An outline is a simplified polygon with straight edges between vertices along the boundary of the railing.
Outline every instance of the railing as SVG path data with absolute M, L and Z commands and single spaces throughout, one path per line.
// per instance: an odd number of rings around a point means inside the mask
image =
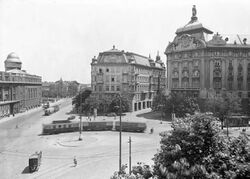
M 198 87 L 173 87 L 170 89 L 177 90 L 200 90 L 200 88 Z
M 41 84 L 42 82 L 42 81 L 41 77 L 35 75 L 23 74 L 16 74 L 5 72 L 0 72 L 0 83 L 16 83 L 23 84 L 21 83 L 36 84 Z

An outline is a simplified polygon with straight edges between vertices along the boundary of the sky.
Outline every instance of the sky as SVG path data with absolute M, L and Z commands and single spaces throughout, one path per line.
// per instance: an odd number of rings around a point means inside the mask
M 155 57 L 158 50 L 163 61 L 166 62 L 166 57 L 164 52 L 169 42 L 174 39 L 176 29 L 183 26 L 189 22 L 192 14 L 192 6 L 196 4 L 198 20 L 204 25 L 210 28 L 214 33 L 218 32 L 224 36 L 234 34 L 250 35 L 250 1 L 246 0 L 135 0 L 0 0 L 0 71 L 4 71 L 4 62 L 9 53 L 13 52 L 17 53 L 20 58 L 23 67 L 28 73 L 42 76 L 42 81 L 55 81 L 61 78 L 64 80 L 75 80 L 81 83 L 91 83 L 91 60 L 94 56 L 98 56 L 99 52 L 110 50 L 114 44 L 117 49 L 136 53 L 141 55 Z

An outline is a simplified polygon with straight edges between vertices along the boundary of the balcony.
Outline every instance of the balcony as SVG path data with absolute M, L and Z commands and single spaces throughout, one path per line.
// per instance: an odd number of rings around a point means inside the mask
M 214 73 L 213 79 L 214 78 L 222 78 L 222 74 L 220 73 Z
M 183 73 L 182 78 L 189 78 L 189 75 L 188 74 L 184 74 Z
M 191 91 L 199 91 L 200 89 L 200 87 L 172 87 L 171 90 L 185 91 L 188 91 L 186 90 Z
M 121 82 L 124 84 L 128 84 L 129 83 L 127 79 L 125 82 L 125 80 Z
M 243 79 L 243 75 L 238 75 L 237 78 L 238 81 L 242 81 Z
M 229 75 L 228 78 L 229 81 L 233 81 L 233 75 Z
M 105 82 L 102 80 L 97 80 L 96 83 L 99 84 L 103 84 Z
M 178 79 L 179 77 L 179 75 L 172 75 L 172 79 Z

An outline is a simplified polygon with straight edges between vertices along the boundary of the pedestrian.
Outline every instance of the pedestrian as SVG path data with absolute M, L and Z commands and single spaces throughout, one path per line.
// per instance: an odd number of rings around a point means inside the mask
M 153 126 L 150 130 L 150 134 L 153 134 L 154 128 L 153 130 Z
M 77 161 L 75 155 L 73 160 L 74 164 L 74 167 L 78 166 L 77 165 Z

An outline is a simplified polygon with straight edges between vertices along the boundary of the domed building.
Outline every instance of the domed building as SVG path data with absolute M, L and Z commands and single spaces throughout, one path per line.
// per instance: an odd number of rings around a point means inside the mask
M 227 92 L 233 95 L 236 95 L 244 99 L 250 99 L 250 46 L 247 42 L 247 38 L 243 37 L 239 35 L 235 35 L 235 40 L 232 44 L 228 36 L 222 37 L 218 32 L 212 36 L 213 32 L 208 28 L 198 21 L 196 7 L 193 5 L 191 20 L 184 26 L 176 30 L 176 35 L 173 41 L 168 44 L 165 53 L 167 57 L 168 88 L 171 92 L 200 97 L 206 99 Z
M 16 53 L 13 52 L 8 55 L 6 60 L 4 61 L 5 67 L 5 71 L 0 72 L 0 119 L 5 116 L 9 116 L 11 114 L 15 114 L 21 111 L 27 110 L 36 107 L 40 105 L 41 99 L 41 90 L 42 80 L 40 76 L 28 74 L 26 71 L 22 70 L 22 63 L 19 57 Z
M 11 53 L 7 56 L 7 58 L 4 63 L 5 63 L 5 71 L 10 71 L 8 70 L 16 69 L 21 70 L 22 66 L 22 63 L 19 57 L 16 53 L 13 52 Z

